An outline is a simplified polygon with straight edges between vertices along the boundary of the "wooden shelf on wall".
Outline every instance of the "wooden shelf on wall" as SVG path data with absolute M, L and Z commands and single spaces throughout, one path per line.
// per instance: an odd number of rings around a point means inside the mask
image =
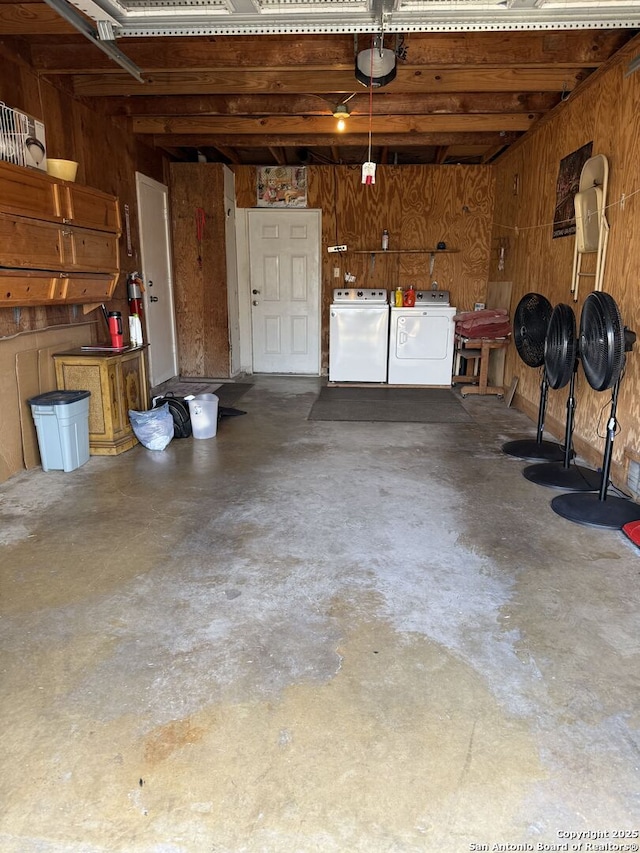
M 418 249 L 396 250 L 387 250 L 380 249 L 376 250 L 349 250 L 342 254 L 347 254 L 351 251 L 354 254 L 380 254 L 384 255 L 399 254 L 428 254 L 433 255 L 449 253 L 459 253 L 459 250 L 455 249 Z

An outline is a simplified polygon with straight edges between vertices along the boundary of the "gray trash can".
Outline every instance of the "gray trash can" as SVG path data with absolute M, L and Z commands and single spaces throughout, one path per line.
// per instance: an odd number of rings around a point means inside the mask
M 90 391 L 80 390 L 60 390 L 47 392 L 28 399 L 30 405 L 36 428 L 43 471 L 56 470 L 73 471 L 89 460 L 89 431 L 88 424 Z

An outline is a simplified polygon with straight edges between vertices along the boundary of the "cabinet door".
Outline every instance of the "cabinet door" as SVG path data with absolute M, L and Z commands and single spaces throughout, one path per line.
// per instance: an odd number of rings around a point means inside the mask
M 117 275 L 86 274 L 71 274 L 63 279 L 64 295 L 64 301 L 75 303 L 101 302 L 110 299 L 117 281 Z
M 123 394 L 121 364 L 115 361 L 111 361 L 107 365 L 108 384 L 109 392 L 108 400 L 104 402 L 109 412 L 112 429 L 112 438 L 117 438 L 121 434 L 125 427 L 129 427 L 128 416 L 125 409 L 125 402 Z
M 58 192 L 58 185 L 48 176 L 6 163 L 0 161 L 0 210 L 6 213 L 46 220 L 61 221 L 62 217 L 60 198 Z
M 128 419 L 128 410 L 145 411 L 148 407 L 145 374 L 143 360 L 144 356 L 142 352 L 133 354 L 130 358 L 123 359 L 122 366 L 122 381 L 124 393 L 125 413 Z
M 63 215 L 66 221 L 87 228 L 118 233 L 120 232 L 120 220 L 119 209 L 116 198 L 91 188 L 75 184 L 68 184 L 60 187 L 63 201 Z
M 119 263 L 117 236 L 109 232 L 88 230 L 77 228 L 68 228 L 63 231 L 63 268 L 66 271 L 74 270 L 104 272 L 108 271 L 117 272 Z
M 0 245 L 2 249 L 0 265 L 9 268 L 27 268 L 45 270 L 63 270 L 62 244 L 62 227 L 52 223 L 8 215 L 0 213 Z
M 46 271 L 38 272 L 15 270 L 0 270 L 0 307 L 37 305 L 55 300 L 60 287 L 61 281 L 55 274 Z

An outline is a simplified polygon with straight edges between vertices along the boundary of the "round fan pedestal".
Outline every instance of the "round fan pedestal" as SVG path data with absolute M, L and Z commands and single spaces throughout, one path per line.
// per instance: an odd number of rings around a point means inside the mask
M 627 523 L 640 520 L 640 506 L 627 499 L 615 496 L 609 496 L 603 501 L 597 493 L 575 493 L 559 495 L 551 500 L 551 508 L 559 515 L 571 521 L 587 526 L 592 526 L 613 529 L 621 529 Z
M 627 523 L 640 520 L 640 506 L 627 498 L 608 495 L 614 439 L 618 428 L 616 416 L 620 384 L 624 369 L 626 352 L 631 350 L 636 338 L 635 333 L 625 329 L 616 303 L 610 295 L 601 291 L 594 291 L 586 298 L 582 311 L 580 333 L 580 350 L 582 363 L 587 380 L 594 390 L 603 391 L 612 388 L 611 407 L 607 425 L 600 486 L 597 493 L 576 492 L 557 496 L 550 502 L 553 511 L 570 521 L 585 525 L 621 530 Z
M 559 444 L 545 440 L 539 441 L 532 439 L 522 439 L 518 440 L 510 441 L 502 445 L 502 450 L 505 454 L 528 460 L 545 460 L 551 462 L 561 462 L 564 457 L 564 453 L 563 449 Z
M 524 477 L 530 481 L 543 486 L 565 490 L 572 492 L 593 492 L 598 491 L 600 484 L 600 475 L 591 469 L 577 465 L 566 467 L 564 463 L 550 462 L 528 466 L 523 471 Z

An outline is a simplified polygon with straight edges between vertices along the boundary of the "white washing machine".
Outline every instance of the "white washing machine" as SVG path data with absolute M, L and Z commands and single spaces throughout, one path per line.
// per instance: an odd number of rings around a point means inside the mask
M 347 288 L 334 290 L 330 309 L 329 340 L 329 381 L 378 382 L 386 382 L 387 374 L 389 323 L 389 309 L 386 290 Z
M 388 384 L 410 384 L 436 386 L 451 386 L 454 350 L 454 335 L 455 325 L 453 319 L 457 309 L 449 305 L 449 291 L 417 291 L 415 308 L 391 308 L 388 377 Z

